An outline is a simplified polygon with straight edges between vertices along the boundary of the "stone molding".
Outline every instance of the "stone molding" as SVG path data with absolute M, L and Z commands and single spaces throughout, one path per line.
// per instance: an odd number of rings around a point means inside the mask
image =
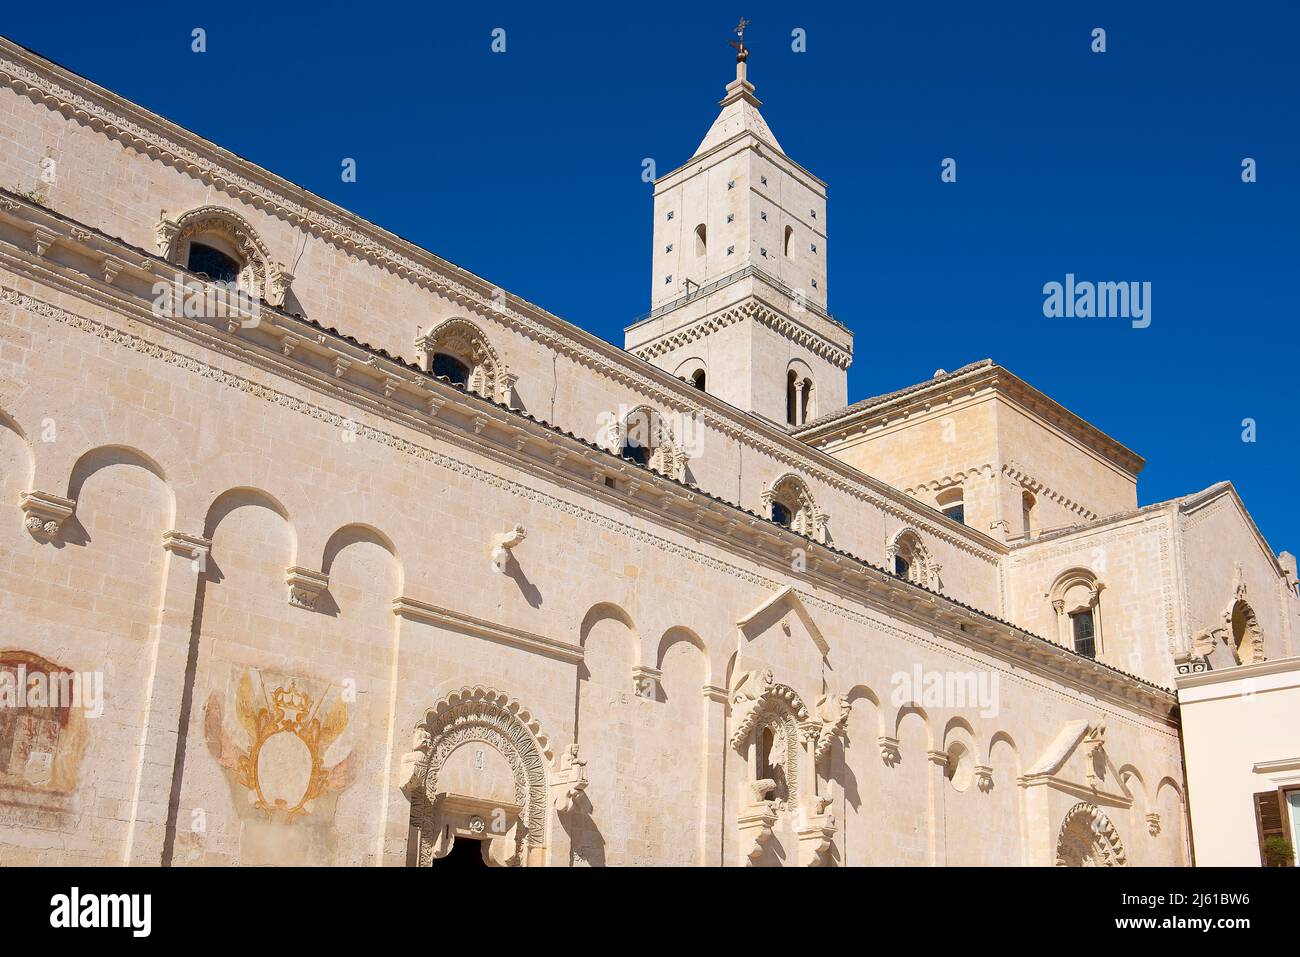
M 580 663 L 585 655 L 581 646 L 498 624 L 407 597 L 398 597 L 392 603 L 392 613 L 404 619 L 430 624 L 502 643 L 571 663 Z

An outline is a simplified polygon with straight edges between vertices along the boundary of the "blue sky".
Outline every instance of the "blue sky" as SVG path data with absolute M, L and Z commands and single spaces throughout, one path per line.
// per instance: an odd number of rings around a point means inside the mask
M 687 160 L 713 119 L 734 62 L 726 41 L 740 12 L 749 17 L 750 72 L 767 119 L 789 155 L 827 182 L 830 311 L 857 333 L 851 398 L 887 391 L 989 355 L 1148 459 L 1138 490 L 1144 505 L 1232 479 L 1274 548 L 1300 551 L 1300 523 L 1290 486 L 1300 472 L 1300 435 L 1294 403 L 1300 259 L 1300 4 L 960 3 L 821 5 L 746 1 L 741 7 L 700 2 L 650 5 L 439 3 L 399 12 L 351 3 L 230 3 L 195 13 L 167 3 L 105 4 L 8 5 L 0 33 L 620 345 L 623 326 L 649 308 L 652 189 L 640 177 L 644 157 L 666 172 Z M 1123 319 L 1044 318 L 1042 285 L 1071 272 L 1081 279 L 1151 282 L 1152 325 L 1139 330 Z M 190 31 L 207 29 L 208 53 L 191 53 Z M 944 157 L 957 159 L 957 183 L 939 181 Z M 342 158 L 357 159 L 357 183 L 341 182 Z M 1094 26 L 1108 31 L 1104 55 L 1089 50 Z M 506 29 L 506 54 L 491 53 L 491 30 Z M 1257 183 L 1240 181 L 1245 156 L 1258 163 Z M 793 29 L 806 30 L 807 52 L 791 51 Z M 1257 442 L 1241 441 L 1245 418 L 1256 420 Z

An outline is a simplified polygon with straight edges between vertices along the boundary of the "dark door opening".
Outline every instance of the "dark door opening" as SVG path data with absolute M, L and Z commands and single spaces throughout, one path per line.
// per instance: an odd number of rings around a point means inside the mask
M 487 867 L 483 854 L 484 849 L 482 841 L 461 836 L 457 836 L 451 849 L 445 857 L 433 861 L 433 865 L 439 865 L 448 870 L 455 869 L 474 869 Z

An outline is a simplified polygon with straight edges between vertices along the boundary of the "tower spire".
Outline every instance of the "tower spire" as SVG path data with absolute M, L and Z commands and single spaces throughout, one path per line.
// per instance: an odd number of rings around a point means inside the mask
M 761 105 L 754 95 L 754 86 L 747 81 L 747 60 L 750 52 L 744 41 L 744 32 L 751 22 L 742 16 L 734 31 L 738 39 L 727 41 L 736 51 L 736 79 L 726 87 L 727 95 L 722 102 L 724 106 L 738 97 L 742 97 L 752 101 L 755 106 Z
M 755 95 L 755 86 L 747 80 L 747 63 L 750 51 L 744 40 L 744 32 L 751 22 L 742 16 L 734 31 L 737 39 L 727 41 L 736 50 L 736 77 L 726 86 L 724 98 L 720 101 L 721 111 L 696 151 L 697 156 L 743 133 L 749 133 L 779 151 L 781 147 L 759 112 L 761 102 Z

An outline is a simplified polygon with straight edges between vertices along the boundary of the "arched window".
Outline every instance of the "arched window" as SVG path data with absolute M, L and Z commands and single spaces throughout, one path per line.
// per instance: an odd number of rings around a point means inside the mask
M 282 305 L 293 277 L 278 263 L 272 262 L 267 248 L 248 221 L 231 210 L 215 206 L 203 206 L 186 213 L 173 222 L 164 215 L 155 225 L 155 241 L 160 256 L 214 282 L 229 283 L 256 298 L 264 298 L 274 306 Z
M 764 505 L 770 520 L 795 532 L 822 542 L 826 542 L 826 516 L 817 507 L 807 486 L 803 480 L 792 474 L 788 474 L 775 481 L 763 494 Z
M 964 493 L 960 487 L 945 490 L 938 495 L 936 501 L 939 508 L 945 515 L 954 521 L 964 524 Z
M 788 257 L 790 253 L 793 231 L 792 226 L 786 225 L 784 233 L 784 255 Z
M 695 252 L 697 257 L 705 256 L 707 251 L 707 234 L 706 225 L 702 223 L 695 228 Z
M 1030 538 L 1038 529 L 1036 499 L 1032 493 L 1025 491 L 1022 495 L 1022 519 L 1023 535 L 1026 540 Z
M 774 499 L 771 504 L 770 513 L 771 520 L 775 523 L 789 528 L 793 520 L 793 514 L 787 505 Z
M 454 318 L 443 323 L 416 339 L 416 347 L 425 368 L 434 375 L 441 376 L 477 394 L 498 402 L 509 402 L 515 377 L 509 372 L 488 340 L 477 326 L 464 318 Z
M 655 438 L 654 417 L 650 410 L 640 409 L 631 413 L 625 421 L 621 449 L 621 455 L 644 466 L 649 464 L 651 454 L 655 446 Z
M 234 284 L 243 265 L 238 260 L 210 244 L 191 240 L 189 247 L 187 269 L 210 281 Z
M 698 390 L 702 391 L 706 391 L 706 371 L 702 368 L 695 371 L 691 378 L 692 385 Z
M 661 415 L 650 407 L 642 406 L 629 413 L 622 423 L 616 438 L 618 453 L 624 457 L 664 475 L 681 480 L 684 476 L 686 455 L 679 450 L 671 432 Z
M 431 371 L 435 376 L 444 377 L 453 383 L 464 387 L 468 386 L 471 374 L 471 369 L 465 362 L 450 353 L 439 352 L 434 354 L 431 365 Z
M 1048 595 L 1057 618 L 1059 643 L 1085 657 L 1099 658 L 1104 650 L 1100 596 L 1105 586 L 1089 569 L 1077 567 L 1068 569 L 1057 577 Z
M 804 425 L 815 416 L 814 395 L 814 386 L 810 371 L 803 362 L 795 361 L 788 370 L 786 380 L 786 407 L 788 424 L 797 426 Z
M 899 578 L 937 590 L 940 585 L 938 573 L 939 565 L 932 560 L 919 535 L 914 529 L 904 527 L 897 532 L 886 548 L 886 567 Z
M 1073 647 L 1076 653 L 1082 656 L 1096 659 L 1094 610 L 1090 608 L 1084 608 L 1070 613 Z

